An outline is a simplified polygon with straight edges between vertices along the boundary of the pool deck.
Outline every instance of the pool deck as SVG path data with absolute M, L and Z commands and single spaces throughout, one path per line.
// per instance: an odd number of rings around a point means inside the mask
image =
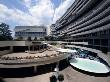
M 110 82 L 110 75 L 108 76 L 102 76 L 104 77 L 100 76 L 96 76 L 98 77 L 94 76 L 88 75 L 75 70 L 76 69 L 74 69 L 70 66 L 68 66 L 68 67 L 64 69 L 61 71 L 59 72 L 63 74 L 64 74 L 64 82 Z M 49 77 L 54 73 L 52 72 L 43 74 L 39 75 L 35 75 L 30 77 L 20 77 L 14 78 L 16 77 L 12 78 L 2 78 L 1 77 L 0 82 L 50 82 Z

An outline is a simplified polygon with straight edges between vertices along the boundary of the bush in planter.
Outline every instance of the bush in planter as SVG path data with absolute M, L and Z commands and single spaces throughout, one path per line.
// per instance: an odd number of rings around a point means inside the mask
M 50 82 L 57 82 L 57 79 L 55 75 L 52 75 L 50 78 Z
M 58 77 L 59 82 L 62 82 L 64 79 L 64 75 L 63 74 L 59 74 Z

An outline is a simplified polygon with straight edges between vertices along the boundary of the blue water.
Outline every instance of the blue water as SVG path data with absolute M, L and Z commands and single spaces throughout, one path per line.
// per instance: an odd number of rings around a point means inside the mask
M 70 62 L 70 64 L 77 68 L 79 68 L 79 69 L 91 72 L 100 73 L 105 73 L 109 72 L 108 68 L 106 67 L 107 66 L 102 63 L 92 60 L 80 58 L 74 58 L 76 59 L 71 59 Z

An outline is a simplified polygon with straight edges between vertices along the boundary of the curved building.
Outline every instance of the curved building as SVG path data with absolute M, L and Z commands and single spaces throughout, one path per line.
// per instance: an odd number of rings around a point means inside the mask
M 58 36 L 62 38 L 63 41 L 69 42 L 69 44 L 65 46 L 68 47 L 72 47 L 84 49 L 97 53 L 98 55 L 106 61 L 107 61 L 110 66 L 110 0 L 75 0 L 75 1 L 62 17 L 58 20 L 57 19 L 55 26 L 56 24 L 56 32 Z

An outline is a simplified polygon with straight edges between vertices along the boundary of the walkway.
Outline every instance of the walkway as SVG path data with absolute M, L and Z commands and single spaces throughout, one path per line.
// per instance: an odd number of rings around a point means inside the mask
M 63 73 L 65 78 L 63 79 L 65 79 L 64 82 L 110 82 L 110 75 L 108 76 L 102 76 L 104 77 L 100 76 L 96 76 L 98 77 L 89 75 L 82 73 L 81 73 L 75 70 L 70 66 L 61 71 L 61 73 Z M 12 78 L 2 78 L 0 81 L 1 82 L 50 82 L 49 79 L 49 77 L 54 73 L 52 72 L 48 73 L 47 73 L 39 75 L 27 77 L 23 77 L 22 79 L 22 77 Z

